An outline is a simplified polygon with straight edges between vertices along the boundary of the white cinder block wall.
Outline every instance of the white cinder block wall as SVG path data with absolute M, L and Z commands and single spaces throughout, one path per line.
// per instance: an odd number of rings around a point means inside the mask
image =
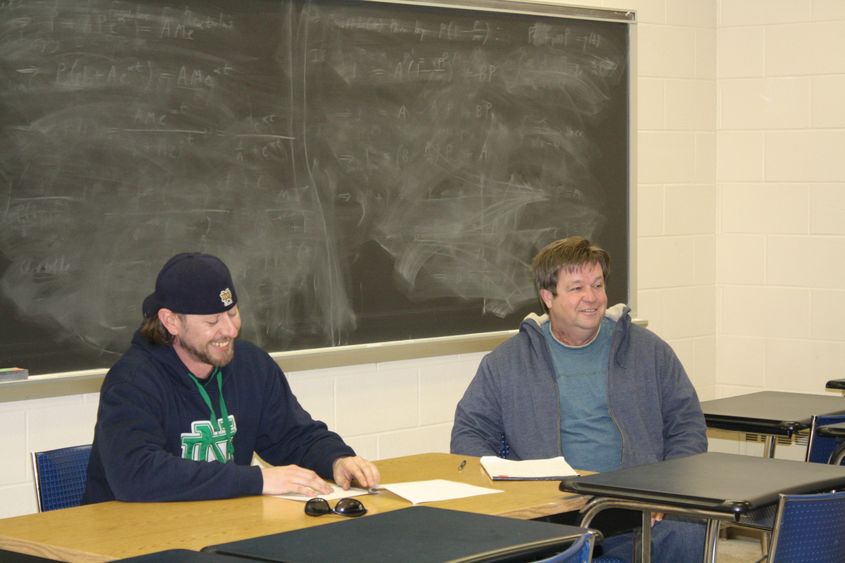
M 845 329 L 840 321 L 845 308 L 845 232 L 845 56 L 845 3 L 841 0 L 579 0 L 576 5 L 637 9 L 637 187 L 638 315 L 676 348 L 703 400 L 766 388 L 822 393 L 826 379 L 845 376 Z M 426 451 L 446 451 L 454 405 L 476 369 L 481 353 L 290 373 L 293 389 L 306 408 L 344 436 L 363 455 L 375 459 Z M 29 451 L 91 441 L 97 402 L 96 394 L 0 404 L 0 518 L 35 511 Z
M 637 316 L 648 320 L 650 328 L 670 342 L 689 372 L 702 398 L 712 398 L 715 390 L 716 328 L 715 324 L 716 208 L 716 2 L 695 0 L 646 0 L 635 2 L 604 2 L 609 7 L 631 7 L 637 10 L 637 177 Z
M 35 495 L 30 457 L 31 451 L 88 443 L 92 441 L 98 398 L 97 393 L 73 396 L 13 402 L 0 402 L 0 449 L 3 453 L 0 457 L 0 517 L 31 513 L 36 511 Z
M 845 377 L 845 329 L 840 321 L 845 310 L 845 125 L 845 5 L 841 0 L 720 0 L 718 17 L 717 52 L 718 121 L 717 126 L 717 335 L 716 395 L 733 395 L 762 388 L 821 393 L 828 379 Z

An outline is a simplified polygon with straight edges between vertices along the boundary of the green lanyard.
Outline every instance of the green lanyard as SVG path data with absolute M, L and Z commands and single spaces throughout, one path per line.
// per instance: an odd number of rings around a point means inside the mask
M 232 428 L 222 390 L 222 377 L 219 368 L 215 367 L 211 375 L 212 378 L 216 378 L 218 393 L 219 406 L 221 411 L 221 418 L 227 441 L 227 454 L 225 460 L 218 460 L 224 463 L 234 458 L 233 435 Z M 188 374 L 195 384 L 199 392 L 210 412 L 210 423 L 215 432 L 220 432 L 220 428 L 216 414 L 209 396 L 204 387 L 200 382 L 190 371 Z

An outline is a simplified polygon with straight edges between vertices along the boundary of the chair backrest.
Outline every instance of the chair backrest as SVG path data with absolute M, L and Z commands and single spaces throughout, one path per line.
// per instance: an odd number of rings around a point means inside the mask
M 807 449 L 806 461 L 821 463 L 829 463 L 837 448 L 843 441 L 831 436 L 823 436 L 819 434 L 818 428 L 827 425 L 845 422 L 845 414 L 831 415 L 817 416 L 813 417 Z
M 88 461 L 90 457 L 91 445 L 82 445 L 32 453 L 37 504 L 40 512 L 80 505 L 86 482 Z
M 587 531 L 582 535 L 565 550 L 560 553 L 548 558 L 540 560 L 534 563 L 590 563 L 592 560 L 592 554 L 594 545 L 595 537 L 593 532 Z
M 842 537 L 845 526 L 845 491 L 838 492 L 806 495 L 787 495 L 781 494 L 772 534 L 769 562 L 774 563 L 801 561 L 845 562 L 845 542 Z

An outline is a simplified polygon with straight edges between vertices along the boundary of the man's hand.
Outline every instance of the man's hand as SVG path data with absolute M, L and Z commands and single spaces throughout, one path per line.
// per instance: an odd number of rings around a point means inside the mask
M 664 517 L 664 513 L 652 513 L 651 516 L 651 526 L 653 527 L 657 522 L 662 521 Z
M 331 486 L 321 479 L 314 471 L 293 465 L 273 467 L 265 467 L 261 469 L 263 478 L 263 489 L 262 494 L 276 495 L 281 494 L 298 493 L 313 497 L 322 494 L 329 494 L 332 490 Z
M 376 487 L 380 481 L 380 474 L 376 466 L 372 463 L 358 456 L 353 457 L 342 457 L 337 459 L 333 464 L 333 475 L 335 483 L 345 490 L 349 489 L 354 480 L 359 487 L 366 488 Z

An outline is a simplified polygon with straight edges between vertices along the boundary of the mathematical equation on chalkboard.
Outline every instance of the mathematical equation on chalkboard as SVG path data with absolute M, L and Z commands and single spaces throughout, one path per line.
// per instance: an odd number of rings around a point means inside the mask
M 576 233 L 600 240 L 623 265 L 627 256 L 628 106 L 628 30 L 623 24 L 434 6 L 312 0 L 303 2 L 195 1 L 185 4 L 91 0 L 9 1 L 2 3 L 0 149 L 2 153 L 2 308 L 19 320 L 21 336 L 3 354 L 11 363 L 37 366 L 46 346 L 58 348 L 55 368 L 75 352 L 83 363 L 110 363 L 140 323 L 140 304 L 162 263 L 176 251 L 201 250 L 222 256 L 233 271 L 242 305 L 244 335 L 269 349 L 300 348 L 512 328 L 536 300 L 528 264 L 538 248 L 554 238 Z M 618 279 L 622 299 L 628 282 Z

